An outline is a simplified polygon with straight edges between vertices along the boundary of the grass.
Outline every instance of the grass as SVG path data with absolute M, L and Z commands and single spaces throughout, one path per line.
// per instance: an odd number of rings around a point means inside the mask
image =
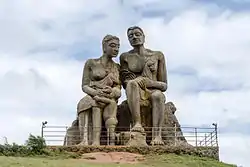
M 62 159 L 47 157 L 48 158 L 42 157 L 44 158 L 38 157 L 29 157 L 25 158 L 17 157 L 10 157 L 0 156 L 0 161 L 1 167 L 235 167 L 237 166 L 225 164 L 211 159 L 205 158 L 201 158 L 193 156 L 184 155 L 180 156 L 173 154 L 167 154 L 165 155 L 151 156 L 147 156 L 146 158 L 147 160 L 142 162 L 138 164 L 128 165 L 130 164 L 101 164 L 87 163 L 83 160 L 79 159 Z

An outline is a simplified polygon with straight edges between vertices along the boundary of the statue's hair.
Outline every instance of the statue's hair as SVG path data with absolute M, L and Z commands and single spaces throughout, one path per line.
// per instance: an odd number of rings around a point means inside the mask
M 118 40 L 119 42 L 119 38 L 117 36 L 113 36 L 113 35 L 108 34 L 103 38 L 102 42 L 102 46 L 105 47 L 103 46 L 109 42 L 109 41 L 114 40 Z
M 129 31 L 137 29 L 140 30 L 143 35 L 144 35 L 144 33 L 142 29 L 143 28 L 141 28 L 138 26 L 131 26 L 133 27 L 129 27 L 127 30 L 127 36 Z

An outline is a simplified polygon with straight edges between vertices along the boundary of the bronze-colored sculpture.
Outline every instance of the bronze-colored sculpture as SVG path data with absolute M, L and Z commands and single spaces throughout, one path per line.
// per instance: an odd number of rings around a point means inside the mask
M 116 116 L 117 110 L 117 105 L 118 99 L 121 95 L 121 86 L 119 78 L 119 72 L 120 66 L 111 59 L 118 55 L 120 45 L 118 37 L 110 35 L 106 35 L 102 42 L 103 54 L 100 58 L 96 59 L 90 59 L 86 61 L 83 72 L 82 83 L 82 89 L 87 95 L 79 101 L 77 108 L 79 122 L 81 145 L 100 145 L 100 141 L 102 124 L 102 116 L 105 123 L 105 126 L 108 132 L 108 138 L 110 142 L 107 144 L 114 145 L 115 143 L 115 128 L 117 124 L 117 120 Z
M 128 28 L 127 33 L 128 39 L 133 49 L 120 55 L 120 59 L 121 71 L 120 73 L 123 86 L 126 91 L 128 105 L 132 116 L 133 124 L 132 131 L 144 132 L 144 129 L 142 125 L 141 114 L 141 105 L 147 101 L 152 107 L 151 111 L 152 123 L 152 138 L 151 145 L 163 145 L 162 137 L 161 135 L 162 131 L 162 127 L 164 119 L 165 103 L 165 97 L 163 93 L 167 88 L 167 74 L 166 69 L 165 58 L 162 52 L 158 51 L 153 51 L 144 47 L 145 36 L 143 30 L 139 27 L 136 26 Z

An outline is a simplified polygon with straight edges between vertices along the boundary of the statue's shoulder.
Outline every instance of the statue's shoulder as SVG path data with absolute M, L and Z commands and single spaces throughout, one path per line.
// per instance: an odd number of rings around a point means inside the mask
M 160 59 L 164 58 L 164 55 L 162 51 L 157 51 L 149 49 L 147 49 L 145 50 L 149 53 L 148 54 L 157 56 L 159 60 Z
M 132 54 L 132 50 L 131 50 L 127 52 L 123 52 L 120 56 L 120 60 L 126 60 L 127 57 Z
M 92 58 L 87 60 L 86 60 L 85 64 L 88 65 L 93 65 L 97 63 L 97 62 L 101 60 L 98 58 Z
M 160 56 L 164 56 L 163 52 L 161 51 L 157 51 L 149 49 L 146 49 L 146 51 L 150 54 L 159 55 Z

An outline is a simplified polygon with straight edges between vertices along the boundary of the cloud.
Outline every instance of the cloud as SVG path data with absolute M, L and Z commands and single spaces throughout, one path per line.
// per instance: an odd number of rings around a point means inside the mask
M 166 94 L 168 101 L 173 101 L 176 105 L 178 110 L 176 113 L 182 125 L 197 126 L 209 126 L 214 122 L 218 122 L 220 133 L 221 157 L 223 161 L 247 165 L 249 162 L 246 142 L 249 137 L 249 131 L 243 130 L 244 126 L 249 125 L 248 100 L 250 96 L 249 57 L 250 51 L 249 46 L 250 13 L 246 10 L 235 10 L 226 4 L 222 5 L 216 1 L 204 2 L 196 2 L 189 0 L 172 2 L 156 0 L 138 1 L 114 1 L 104 0 L 99 2 L 74 0 L 70 1 L 46 1 L 25 1 L 25 3 L 13 3 L 9 1 L 0 2 L 0 85 L 0 126 L 5 128 L 1 128 L 0 135 L 7 136 L 10 142 L 14 141 L 20 143 L 27 139 L 29 133 L 40 135 L 41 122 L 47 120 L 50 125 L 70 125 L 76 115 L 76 104 L 84 95 L 81 90 L 82 69 L 86 59 L 101 56 L 101 41 L 104 35 L 111 34 L 119 36 L 121 40 L 121 53 L 130 49 L 126 36 L 126 30 L 129 26 L 138 25 L 142 27 L 146 35 L 146 47 L 156 50 L 161 50 L 166 55 L 168 74 L 169 88 Z M 240 146 L 229 146 L 229 141 L 240 141 Z M 236 138 L 234 134 L 238 129 L 242 129 Z M 126 98 L 123 90 L 123 95 L 119 102 Z M 241 158 L 235 155 L 242 154 Z
M 250 155 L 249 151 L 250 147 L 249 141 L 250 139 L 249 135 L 242 135 L 242 134 L 235 132 L 237 133 L 232 133 L 221 135 L 219 136 L 220 146 L 220 159 L 224 160 L 225 158 L 229 164 L 237 164 L 238 166 L 242 165 L 243 166 L 247 166 L 249 165 L 249 161 L 248 159 Z M 234 143 L 236 144 L 232 144 L 233 143 Z

